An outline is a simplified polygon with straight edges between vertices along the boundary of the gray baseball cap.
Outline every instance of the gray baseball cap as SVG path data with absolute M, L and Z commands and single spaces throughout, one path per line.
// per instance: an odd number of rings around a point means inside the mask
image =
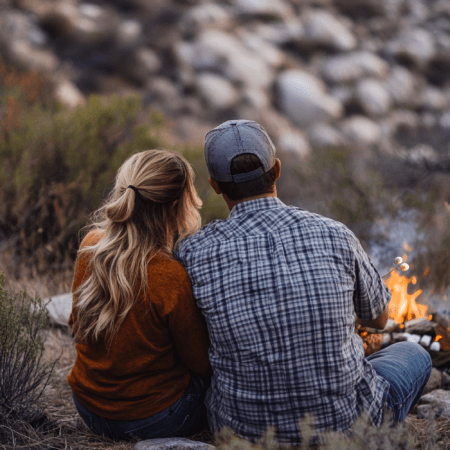
M 252 180 L 258 178 L 273 167 L 275 163 L 275 147 L 264 128 L 256 122 L 248 120 L 228 120 L 206 134 L 204 147 L 205 157 L 210 177 L 216 181 L 221 182 L 229 182 L 240 183 Z M 230 169 L 231 163 L 234 158 L 242 154 L 254 154 L 261 161 L 261 166 L 257 169 L 247 173 L 232 175 Z

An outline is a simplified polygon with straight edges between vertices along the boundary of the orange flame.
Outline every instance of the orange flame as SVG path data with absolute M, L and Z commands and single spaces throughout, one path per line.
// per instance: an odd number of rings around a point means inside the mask
M 436 335 L 435 340 L 437 342 L 442 339 L 442 336 L 440 335 Z
M 425 317 L 427 310 L 427 306 L 416 303 L 416 299 L 423 292 L 420 288 L 412 294 L 407 294 L 407 288 L 410 283 L 416 284 L 417 278 L 415 277 L 407 278 L 394 271 L 390 275 L 390 277 L 386 280 L 386 284 L 392 294 L 392 298 L 388 306 L 389 310 L 389 317 L 398 323 L 402 323 L 406 320 L 410 320 L 414 318 L 418 318 Z

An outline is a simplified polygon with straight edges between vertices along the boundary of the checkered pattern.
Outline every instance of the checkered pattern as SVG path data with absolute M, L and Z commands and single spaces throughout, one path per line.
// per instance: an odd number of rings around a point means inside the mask
M 362 341 L 354 331 L 355 313 L 362 319 L 374 319 L 384 311 L 390 299 L 389 291 L 353 233 L 341 223 L 294 207 L 287 207 L 279 199 L 270 197 L 245 202 L 235 206 L 226 221 L 215 221 L 202 228 L 198 233 L 182 242 L 177 256 L 186 269 L 192 281 L 194 295 L 206 319 L 211 339 L 209 355 L 214 374 L 206 400 L 211 427 L 218 430 L 227 425 L 239 435 L 251 440 L 259 438 L 269 425 L 275 426 L 280 439 L 293 443 L 300 442 L 299 419 L 306 413 L 315 413 L 317 429 L 346 430 L 365 408 L 376 426 L 382 422 L 382 408 L 390 385 L 380 378 L 365 359 Z

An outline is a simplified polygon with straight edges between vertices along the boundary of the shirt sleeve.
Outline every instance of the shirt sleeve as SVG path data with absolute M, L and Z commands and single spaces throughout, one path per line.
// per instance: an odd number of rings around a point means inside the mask
M 373 320 L 380 316 L 386 308 L 391 298 L 391 293 L 387 287 L 377 269 L 376 269 L 354 234 L 350 232 L 349 237 L 350 243 L 353 248 L 354 258 L 355 283 L 354 290 L 354 305 L 356 316 L 363 320 Z
M 186 288 L 180 293 L 176 308 L 173 308 L 169 315 L 169 328 L 173 336 L 175 347 L 183 363 L 191 370 L 201 375 L 210 376 L 212 371 L 208 356 L 208 352 L 210 344 L 210 340 L 205 319 L 197 305 L 192 293 L 192 289 L 190 281 L 186 273 Z

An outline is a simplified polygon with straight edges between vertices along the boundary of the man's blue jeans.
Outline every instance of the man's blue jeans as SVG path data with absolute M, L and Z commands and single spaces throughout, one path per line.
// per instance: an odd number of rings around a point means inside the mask
M 403 422 L 411 408 L 420 400 L 425 386 L 429 379 L 431 373 L 432 365 L 431 357 L 419 344 L 408 342 L 400 342 L 385 348 L 371 355 L 366 358 L 370 363 L 377 374 L 388 382 L 390 385 L 386 406 L 393 411 L 393 418 L 394 422 Z
M 119 439 L 128 440 L 138 439 L 140 440 L 147 439 L 190 436 L 203 429 L 207 428 L 206 408 L 204 404 L 204 400 L 209 383 L 209 378 L 190 372 L 191 378 L 188 388 L 180 399 L 168 408 L 150 417 L 138 420 L 127 421 L 106 419 L 96 415 L 83 406 L 73 393 L 73 399 L 79 414 L 88 427 L 95 433 L 115 440 Z

